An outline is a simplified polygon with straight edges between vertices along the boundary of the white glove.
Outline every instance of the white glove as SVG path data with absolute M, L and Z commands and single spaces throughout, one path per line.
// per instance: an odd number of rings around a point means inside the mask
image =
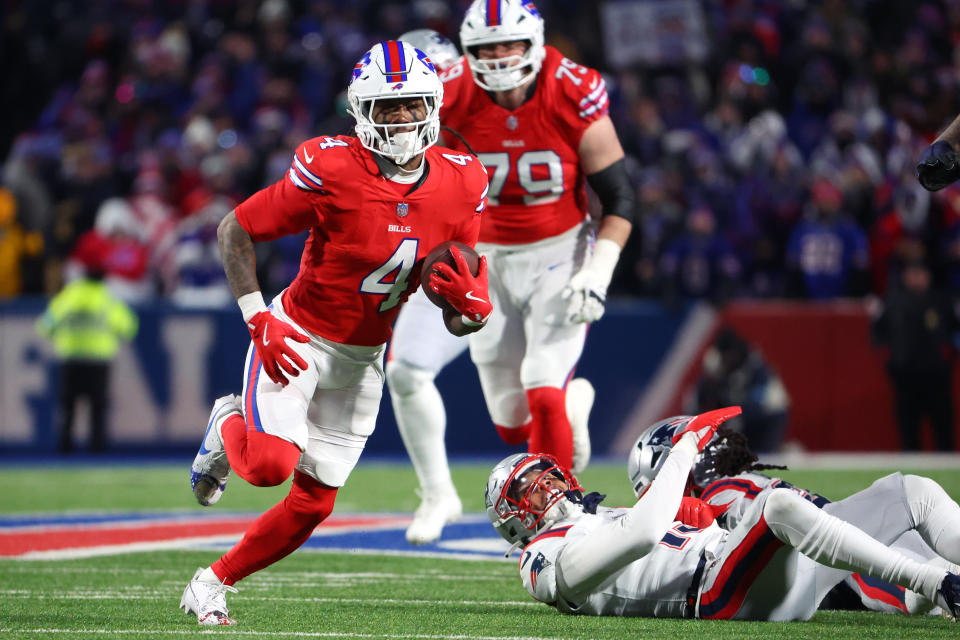
M 621 251 L 620 246 L 614 241 L 602 238 L 597 240 L 593 254 L 585 266 L 573 276 L 562 293 L 562 298 L 568 301 L 566 319 L 570 324 L 595 322 L 603 316 L 606 297 L 606 293 Z

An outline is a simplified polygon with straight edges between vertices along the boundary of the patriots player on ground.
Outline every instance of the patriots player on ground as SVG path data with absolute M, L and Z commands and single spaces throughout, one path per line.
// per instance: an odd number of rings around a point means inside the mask
M 470 338 L 471 357 L 477 368 L 488 411 L 501 437 L 512 446 L 527 442 L 529 450 L 548 452 L 578 471 L 586 466 L 590 452 L 587 422 L 595 391 L 586 379 L 571 379 L 585 341 L 587 324 L 602 317 L 607 288 L 622 248 L 632 228 L 634 198 L 625 167 L 624 155 L 609 115 L 605 83 L 598 72 L 571 61 L 544 43 L 543 20 L 532 2 L 517 0 L 475 0 L 466 12 L 459 34 L 464 58 L 442 73 L 446 93 L 440 121 L 460 134 L 485 165 L 490 175 L 489 205 L 482 224 L 477 251 L 490 259 L 490 293 L 496 309 L 480 339 Z M 398 422 L 421 483 L 423 502 L 406 538 L 419 544 L 438 538 L 445 523 L 460 514 L 460 502 L 445 463 L 443 422 L 398 418 Z M 443 408 L 431 380 L 446 361 L 435 355 L 430 342 L 416 342 L 417 358 L 406 359 L 412 348 L 396 340 L 387 372 L 395 405 L 405 404 L 410 416 L 436 415 Z M 594 228 L 588 223 L 585 184 L 589 182 L 604 207 L 594 246 L 590 241 Z
M 789 489 L 775 488 L 759 494 L 732 532 L 711 523 L 702 529 L 676 520 L 693 463 L 723 421 L 741 412 L 739 406 L 704 413 L 689 420 L 674 437 L 673 446 L 649 488 L 632 508 L 597 508 L 596 493 L 584 496 L 574 476 L 550 457 L 540 454 L 515 454 L 498 463 L 489 477 L 485 498 L 488 515 L 497 532 L 516 546 L 525 545 L 518 565 L 525 589 L 536 599 L 569 614 L 718 619 L 809 620 L 823 596 L 851 570 L 912 589 L 954 614 L 960 613 L 960 577 L 940 567 L 912 560 L 886 545 L 908 529 L 882 528 L 890 522 L 849 523 L 826 513 Z M 935 507 L 922 510 L 911 524 L 934 550 L 953 561 L 960 559 L 955 530 L 940 531 Z M 821 572 L 819 562 L 834 568 Z
M 218 234 L 225 270 L 253 339 L 247 353 L 242 401 L 231 395 L 216 402 L 201 448 L 192 466 L 193 491 L 200 504 L 211 505 L 219 499 L 231 469 L 255 486 L 276 486 L 294 474 L 290 495 L 255 521 L 242 540 L 208 568 L 198 570 L 182 595 L 181 607 L 207 625 L 233 624 L 224 599 L 234 583 L 292 553 L 331 512 L 338 488 L 345 483 L 374 428 L 382 392 L 384 347 L 400 306 L 422 277 L 457 310 L 443 313 L 447 330 L 460 335 L 481 329 L 492 310 L 487 292 L 485 263 L 481 258 L 478 276 L 439 265 L 430 275 L 418 273 L 418 261 L 443 240 L 476 244 L 487 186 L 486 172 L 476 158 L 436 146 L 443 87 L 428 56 L 407 43 L 389 41 L 376 44 L 355 66 L 348 89 L 351 114 L 356 120 L 356 136 L 316 137 L 298 146 L 288 177 L 248 198 L 221 222 Z M 256 278 L 254 243 L 310 229 L 297 278 L 266 308 Z
M 769 488 L 786 488 L 840 519 L 859 523 L 872 517 L 903 518 L 903 523 L 892 522 L 884 527 L 909 528 L 916 517 L 891 505 L 911 505 L 911 512 L 920 512 L 926 504 L 938 504 L 942 512 L 933 517 L 940 529 L 957 530 L 960 526 L 960 511 L 939 485 L 927 478 L 896 473 L 877 480 L 870 487 L 835 503 L 814 492 L 806 491 L 760 471 L 787 468 L 759 463 L 758 458 L 749 448 L 745 436 L 722 425 L 714 438 L 695 460 L 682 506 L 676 518 L 687 523 L 705 526 L 715 519 L 722 528 L 733 530 L 759 495 Z M 882 612 L 923 613 L 933 609 L 933 603 L 916 593 L 855 573 L 845 578 L 821 603 L 821 608 L 865 608 Z M 675 416 L 656 423 L 644 431 L 635 443 L 628 460 L 628 476 L 638 498 L 649 487 L 672 446 L 672 438 L 691 420 L 693 416 Z M 915 531 L 908 531 L 890 546 L 915 560 L 932 563 L 955 572 L 960 569 L 939 557 Z

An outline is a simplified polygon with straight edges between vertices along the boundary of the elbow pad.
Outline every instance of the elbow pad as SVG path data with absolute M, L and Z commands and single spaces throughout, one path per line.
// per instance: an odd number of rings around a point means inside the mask
M 613 215 L 626 219 L 633 224 L 635 216 L 635 193 L 627 173 L 625 158 L 621 158 L 605 169 L 586 176 L 587 180 L 591 187 L 597 194 L 602 205 L 602 216 Z

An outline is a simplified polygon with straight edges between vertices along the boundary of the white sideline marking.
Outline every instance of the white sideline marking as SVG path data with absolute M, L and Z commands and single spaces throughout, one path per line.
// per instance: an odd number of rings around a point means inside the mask
M 375 602 L 379 603 L 454 606 L 495 606 L 500 605 L 526 607 L 537 607 L 541 604 L 533 601 L 498 601 L 395 599 L 374 597 L 366 598 L 307 597 L 259 597 L 263 600 L 270 601 L 309 603 L 336 603 L 365 604 Z M 0 590 L 0 595 L 20 598 L 60 600 L 104 600 L 108 599 L 125 600 L 140 600 L 147 599 L 154 600 L 158 597 L 168 596 L 170 592 L 162 590 L 146 591 L 134 593 L 104 592 L 88 592 L 84 591 L 55 593 L 43 592 L 43 593 L 26 590 Z
M 413 634 L 390 634 L 378 633 L 374 634 L 343 632 L 299 632 L 236 630 L 218 629 L 160 630 L 136 629 L 108 630 L 94 629 L 47 629 L 0 628 L 0 633 L 86 634 L 123 635 L 157 634 L 183 636 L 218 634 L 228 632 L 232 635 L 249 635 L 259 637 L 284 637 L 329 638 L 347 637 L 352 638 L 372 638 L 446 640 L 560 640 L 562 639 L 538 636 L 496 636 Z

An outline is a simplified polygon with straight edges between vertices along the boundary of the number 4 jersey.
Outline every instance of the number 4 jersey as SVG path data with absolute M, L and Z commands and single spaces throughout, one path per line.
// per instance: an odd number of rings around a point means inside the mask
M 255 241 L 266 241 L 310 229 L 298 274 L 283 295 L 283 306 L 289 316 L 307 330 L 334 342 L 362 346 L 385 344 L 400 306 L 420 283 L 419 260 L 441 241 L 454 240 L 475 246 L 486 201 L 487 175 L 477 158 L 434 146 L 425 151 L 426 175 L 415 185 L 401 185 L 383 178 L 372 155 L 355 137 L 315 137 L 299 145 L 286 178 L 256 193 L 236 208 L 237 220 Z
M 442 123 L 458 131 L 478 154 L 490 176 L 489 206 L 482 223 L 479 241 L 500 244 L 525 244 L 558 235 L 584 221 L 587 209 L 584 175 L 579 164 L 578 149 L 583 133 L 590 124 L 608 113 L 608 101 L 604 82 L 598 72 L 565 59 L 555 48 L 547 46 L 545 59 L 536 80 L 533 97 L 512 112 L 497 105 L 487 93 L 474 82 L 465 58 L 441 74 L 444 84 L 444 99 L 440 114 Z

